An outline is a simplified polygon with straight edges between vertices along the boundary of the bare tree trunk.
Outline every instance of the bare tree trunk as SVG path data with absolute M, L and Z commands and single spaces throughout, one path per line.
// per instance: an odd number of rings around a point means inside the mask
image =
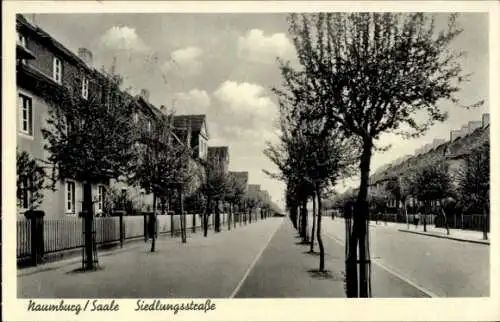
M 314 253 L 314 242 L 315 238 L 314 238 L 316 226 L 316 197 L 313 193 L 312 199 L 313 203 L 313 219 L 311 235 L 310 248 L 310 252 L 313 253 Z
M 228 223 L 228 231 L 232 230 L 231 229 L 232 221 L 233 210 L 232 208 L 232 204 L 230 201 L 229 206 L 229 211 L 227 223 Z
M 319 270 L 320 272 L 324 271 L 325 267 L 325 254 L 324 247 L 321 234 L 321 227 L 322 211 L 321 192 L 319 188 L 317 188 L 316 194 L 318 205 L 317 212 L 318 210 L 317 219 L 317 227 L 316 231 L 317 235 L 317 239 L 320 252 L 320 259 Z
M 430 208 L 429 201 L 425 201 L 425 211 L 423 217 L 423 226 L 424 232 L 427 232 L 427 215 L 430 210 Z
M 181 218 L 181 231 L 182 243 L 186 243 L 187 241 L 187 236 L 186 225 L 187 227 L 186 219 L 186 215 L 184 211 L 184 197 L 183 188 L 181 185 L 181 188 L 179 190 L 180 206 Z
M 483 240 L 488 240 L 488 217 L 487 208 L 485 207 L 483 207 Z
M 205 237 L 207 237 L 208 233 L 208 216 L 210 209 L 210 202 L 211 202 L 210 198 L 207 198 L 207 202 L 203 216 L 204 236 Z
M 219 200 L 216 200 L 215 207 L 215 224 L 214 231 L 218 233 L 219 231 L 220 233 L 220 213 L 219 204 Z
M 155 248 L 156 232 L 156 193 L 153 193 L 153 213 L 151 227 L 153 227 L 152 230 L 152 237 L 151 252 L 155 252 Z
M 232 209 L 233 213 L 233 228 L 236 229 L 236 222 L 237 222 L 236 218 L 239 218 L 239 214 L 238 216 L 235 212 L 234 214 L 234 209 Z M 238 206 L 238 210 L 239 212 L 239 208 Z
M 365 138 L 363 144 L 363 150 L 360 162 L 360 174 L 361 178 L 359 191 L 356 202 L 354 214 L 354 230 L 352 236 L 352 241 L 355 245 L 349 245 L 349 257 L 351 272 L 351 277 L 347 276 L 348 279 L 357 279 L 357 272 L 354 274 L 357 268 L 355 263 L 359 260 L 360 265 L 359 268 L 359 297 L 365 298 L 370 296 L 370 280 L 369 255 L 367 252 L 369 240 L 367 238 L 368 220 L 368 208 L 367 199 L 370 165 L 372 153 L 372 143 L 371 139 Z M 358 290 L 353 290 L 356 285 L 353 280 L 351 285 L 352 289 L 348 291 L 348 297 L 358 297 Z M 359 259 L 357 257 L 354 250 L 359 244 Z
M 302 210 L 301 208 L 302 216 L 301 220 L 302 222 L 301 226 L 302 230 L 302 233 L 303 243 L 307 243 L 308 242 L 307 229 L 307 219 L 308 215 L 307 206 L 307 198 L 303 198 L 305 199 L 302 199 Z
M 94 232 L 94 219 L 92 199 L 92 190 L 91 183 L 85 182 L 83 185 L 83 198 L 84 196 L 83 205 L 84 214 L 85 234 L 85 269 L 89 270 L 93 270 L 95 268 L 94 263 L 94 254 L 95 242 L 93 234 Z

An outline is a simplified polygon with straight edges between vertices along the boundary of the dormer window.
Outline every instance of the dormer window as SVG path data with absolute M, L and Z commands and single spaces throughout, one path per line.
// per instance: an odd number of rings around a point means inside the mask
M 82 83 L 82 90 L 81 94 L 84 99 L 88 99 L 89 80 L 87 77 L 83 76 Z
M 55 57 L 54 56 L 53 63 L 53 80 L 59 84 L 62 84 L 62 62 L 59 58 Z

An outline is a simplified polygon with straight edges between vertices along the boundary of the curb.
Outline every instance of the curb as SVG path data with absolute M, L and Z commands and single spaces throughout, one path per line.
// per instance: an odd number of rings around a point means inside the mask
M 486 245 L 490 245 L 490 241 L 478 240 L 466 239 L 462 238 L 445 235 L 438 235 L 426 232 L 420 232 L 403 229 L 398 229 L 398 231 L 409 233 L 417 234 L 421 235 L 434 237 L 438 238 L 447 239 L 465 242 L 480 244 Z

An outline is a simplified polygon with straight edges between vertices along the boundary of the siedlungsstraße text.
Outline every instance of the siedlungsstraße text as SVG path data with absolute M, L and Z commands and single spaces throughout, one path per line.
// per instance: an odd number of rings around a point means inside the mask
M 63 300 L 60 300 L 57 304 L 38 302 L 30 299 L 27 308 L 28 311 L 43 312 L 74 312 L 77 316 L 80 312 L 90 311 L 88 312 L 105 311 L 119 311 L 120 307 L 117 301 L 113 300 L 109 302 L 103 302 L 99 300 L 87 300 L 84 305 L 71 303 L 72 304 L 67 303 Z M 163 303 L 157 299 L 150 301 L 138 299 L 134 311 L 172 311 L 176 315 L 180 311 L 200 311 L 204 313 L 215 310 L 217 305 L 208 299 L 204 302 L 196 301 L 192 300 L 181 303 Z

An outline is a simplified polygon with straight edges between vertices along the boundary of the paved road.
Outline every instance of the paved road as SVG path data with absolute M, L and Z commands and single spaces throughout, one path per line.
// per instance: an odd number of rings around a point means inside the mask
M 381 226 L 379 227 L 370 227 L 371 247 L 372 257 L 375 261 L 374 270 L 372 278 L 375 286 L 379 284 L 377 280 L 382 271 L 398 277 L 407 285 L 411 285 L 430 296 L 443 297 L 478 297 L 489 296 L 490 289 L 489 246 L 400 232 L 395 228 Z M 337 219 L 333 220 L 329 218 L 325 220 L 324 233 L 340 247 L 344 241 L 345 237 L 344 221 Z

